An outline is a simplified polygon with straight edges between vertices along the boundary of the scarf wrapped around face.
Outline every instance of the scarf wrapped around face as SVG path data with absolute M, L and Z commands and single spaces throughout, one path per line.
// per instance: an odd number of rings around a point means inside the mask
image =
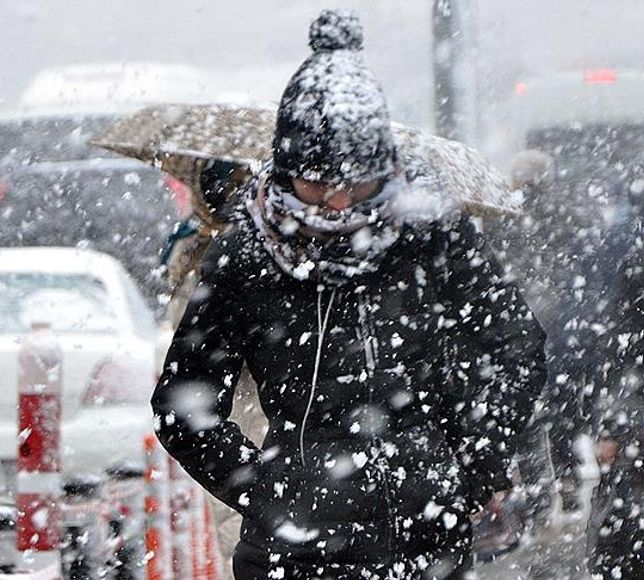
M 299 281 L 316 277 L 326 282 L 340 284 L 353 277 L 376 271 L 385 252 L 400 237 L 400 224 L 391 211 L 391 200 L 407 183 L 404 176 L 396 177 L 387 182 L 374 197 L 359 203 L 344 211 L 331 212 L 304 203 L 298 199 L 290 189 L 281 187 L 273 179 L 269 168 L 260 175 L 257 189 L 250 192 L 246 204 L 257 228 L 259 236 L 266 249 L 283 271 Z

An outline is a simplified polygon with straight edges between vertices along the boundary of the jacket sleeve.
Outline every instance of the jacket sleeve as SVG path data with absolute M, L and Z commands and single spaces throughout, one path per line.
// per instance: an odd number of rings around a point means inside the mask
M 602 365 L 600 371 L 594 374 L 597 378 L 595 388 L 598 392 L 594 407 L 597 415 L 597 435 L 601 438 L 616 440 L 623 450 L 640 438 L 637 447 L 641 446 L 644 405 L 644 398 L 642 388 L 642 377 L 644 373 L 644 304 L 642 298 L 642 289 L 644 282 L 644 259 L 639 247 L 627 257 L 620 266 L 614 287 L 609 295 L 611 300 L 608 310 L 609 327 L 606 342 L 603 346 L 603 357 L 597 361 Z M 638 240 L 642 239 L 639 232 Z
M 470 499 L 475 507 L 484 506 L 495 491 L 509 489 L 512 485 L 507 474 L 518 437 L 532 414 L 534 405 L 544 386 L 547 375 L 544 352 L 545 334 L 514 285 L 503 280 L 503 270 L 481 236 L 466 217 L 453 226 L 442 231 L 441 275 L 442 281 L 440 306 L 443 310 L 439 322 L 442 332 L 445 380 L 442 404 L 444 432 L 466 471 L 470 485 Z
M 216 497 L 240 513 L 244 512 L 249 503 L 249 494 L 256 476 L 256 468 L 260 461 L 260 453 L 256 446 L 242 433 L 238 425 L 228 419 L 232 409 L 233 396 L 243 363 L 243 332 L 240 326 L 235 296 L 236 288 L 232 277 L 233 266 L 228 261 L 221 241 L 212 242 L 204 258 L 203 274 L 176 332 L 167 355 L 163 371 L 152 398 L 156 432 L 163 446 L 197 482 Z

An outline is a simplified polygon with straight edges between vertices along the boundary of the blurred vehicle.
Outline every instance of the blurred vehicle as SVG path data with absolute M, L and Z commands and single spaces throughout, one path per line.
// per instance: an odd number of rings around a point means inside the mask
M 0 119 L 0 172 L 4 193 L 0 206 L 0 247 L 45 246 L 84 247 L 109 253 L 123 263 L 144 290 L 150 305 L 155 305 L 156 296 L 164 289 L 156 273 L 159 250 L 177 218 L 177 208 L 160 172 L 139 162 L 111 155 L 85 144 L 88 138 L 114 120 L 113 115 L 83 116 L 72 115 L 44 116 L 27 115 Z
M 550 203 L 558 213 L 562 231 L 557 234 L 567 247 L 570 258 L 569 270 L 574 269 L 574 286 L 576 303 L 592 309 L 600 295 L 607 299 L 606 290 L 612 286 L 616 270 L 628 247 L 629 233 L 639 218 L 641 199 L 644 195 L 644 111 L 641 100 L 644 89 L 644 70 L 616 69 L 598 69 L 554 74 L 528 80 L 517 84 L 514 105 L 516 149 L 537 149 L 551 155 L 557 168 L 554 189 L 557 195 Z
M 0 413 L 0 457 L 5 468 L 15 462 L 17 443 L 17 357 L 21 342 L 34 322 L 49 322 L 63 352 L 62 433 L 62 468 L 66 475 L 82 472 L 101 473 L 118 460 L 142 458 L 142 436 L 153 428 L 149 401 L 156 379 L 156 361 L 157 334 L 154 318 L 137 287 L 123 268 L 113 257 L 93 251 L 70 248 L 0 248 Z
M 23 95 L 19 109 L 0 114 L 0 247 L 61 246 L 88 248 L 108 253 L 117 258 L 133 276 L 158 316 L 163 311 L 157 299 L 166 287 L 158 270 L 160 249 L 189 200 L 182 186 L 153 167 L 89 145 L 88 140 L 100 134 L 119 118 L 147 104 L 167 102 L 182 103 L 208 102 L 219 96 L 207 71 L 186 66 L 143 63 L 108 64 L 80 65 L 45 70 L 36 76 Z
M 577 317 L 584 311 L 586 320 L 573 325 L 599 328 L 607 290 L 611 287 L 616 269 L 628 248 L 629 232 L 639 218 L 638 200 L 644 193 L 644 111 L 640 98 L 644 91 L 644 70 L 611 69 L 555 73 L 529 79 L 516 85 L 514 101 L 514 151 L 537 150 L 550 154 L 555 164 L 555 177 L 549 198 L 539 200 L 541 214 L 550 216 L 550 245 L 557 248 L 560 263 L 565 266 L 556 274 L 566 278 L 570 288 L 571 313 Z M 593 328 L 586 338 L 576 337 L 582 346 L 577 350 L 589 349 L 594 339 Z
M 600 69 L 551 74 L 516 83 L 514 103 L 514 150 L 535 149 L 547 152 L 554 158 L 557 169 L 557 181 L 565 186 L 576 201 L 582 205 L 580 212 L 589 212 L 600 219 L 608 227 L 621 219 L 630 191 L 644 176 L 644 111 L 641 100 L 644 89 L 644 70 Z

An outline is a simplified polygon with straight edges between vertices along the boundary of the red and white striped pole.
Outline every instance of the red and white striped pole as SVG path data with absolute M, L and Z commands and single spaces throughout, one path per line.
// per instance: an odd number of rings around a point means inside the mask
M 221 568 L 222 562 L 216 530 L 211 500 L 207 493 L 202 492 L 203 502 L 203 515 L 205 532 L 204 534 L 205 576 L 206 580 L 216 580 L 222 577 Z
M 48 324 L 35 323 L 20 348 L 18 358 L 19 425 L 18 436 L 17 481 L 17 548 L 22 554 L 21 568 L 35 570 L 56 569 L 60 572 L 61 515 L 60 442 L 62 363 L 62 352 Z
M 167 455 L 160 445 L 157 438 L 154 434 L 147 434 L 144 439 L 144 445 L 146 461 L 145 484 L 146 489 L 145 506 L 146 523 L 145 528 L 145 538 L 147 569 L 147 580 L 172 580 L 172 565 L 169 512 L 168 507 L 168 466 Z
M 202 571 L 204 567 L 203 561 L 205 560 L 202 553 L 200 540 L 203 532 L 203 522 L 200 516 L 201 510 L 201 504 L 200 500 L 203 494 L 202 488 L 193 482 L 190 491 L 190 515 L 190 539 L 191 547 L 190 551 L 191 557 L 192 580 L 205 580 Z
M 170 522 L 172 537 L 172 567 L 174 580 L 188 580 L 192 575 L 190 553 L 190 486 L 185 473 L 176 460 L 169 456 L 168 460 L 170 483 Z

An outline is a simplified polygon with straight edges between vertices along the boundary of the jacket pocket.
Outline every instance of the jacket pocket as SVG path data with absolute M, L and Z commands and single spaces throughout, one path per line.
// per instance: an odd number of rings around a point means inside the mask
M 382 483 L 377 477 L 373 468 L 365 467 L 359 477 L 345 478 L 331 478 L 325 471 L 301 473 L 297 483 L 294 508 L 276 532 L 279 539 L 287 545 L 290 552 L 303 559 L 310 558 L 314 561 L 330 561 L 341 564 L 363 564 L 376 561 L 388 556 L 384 554 L 390 532 L 386 512 L 386 505 Z
M 382 485 L 375 477 L 367 477 L 340 479 L 332 478 L 323 470 L 304 470 L 300 467 L 272 465 L 265 467 L 251 492 L 251 507 L 245 515 L 245 529 L 252 532 L 245 537 L 251 541 L 270 542 L 272 551 L 288 555 L 295 561 L 350 563 L 364 563 L 377 561 L 385 555 L 389 531 Z
M 471 484 L 463 467 L 458 460 L 441 430 L 430 424 L 415 426 L 398 435 L 395 441 L 396 452 L 388 461 L 390 476 L 390 487 L 401 516 L 415 518 L 422 516 L 430 520 L 449 510 L 459 513 L 469 512 L 468 500 Z
M 293 469 L 280 463 L 271 462 L 262 466 L 258 477 L 250 493 L 250 507 L 245 513 L 245 517 L 261 527 L 267 534 L 272 535 L 280 522 L 295 506 L 297 478 Z

